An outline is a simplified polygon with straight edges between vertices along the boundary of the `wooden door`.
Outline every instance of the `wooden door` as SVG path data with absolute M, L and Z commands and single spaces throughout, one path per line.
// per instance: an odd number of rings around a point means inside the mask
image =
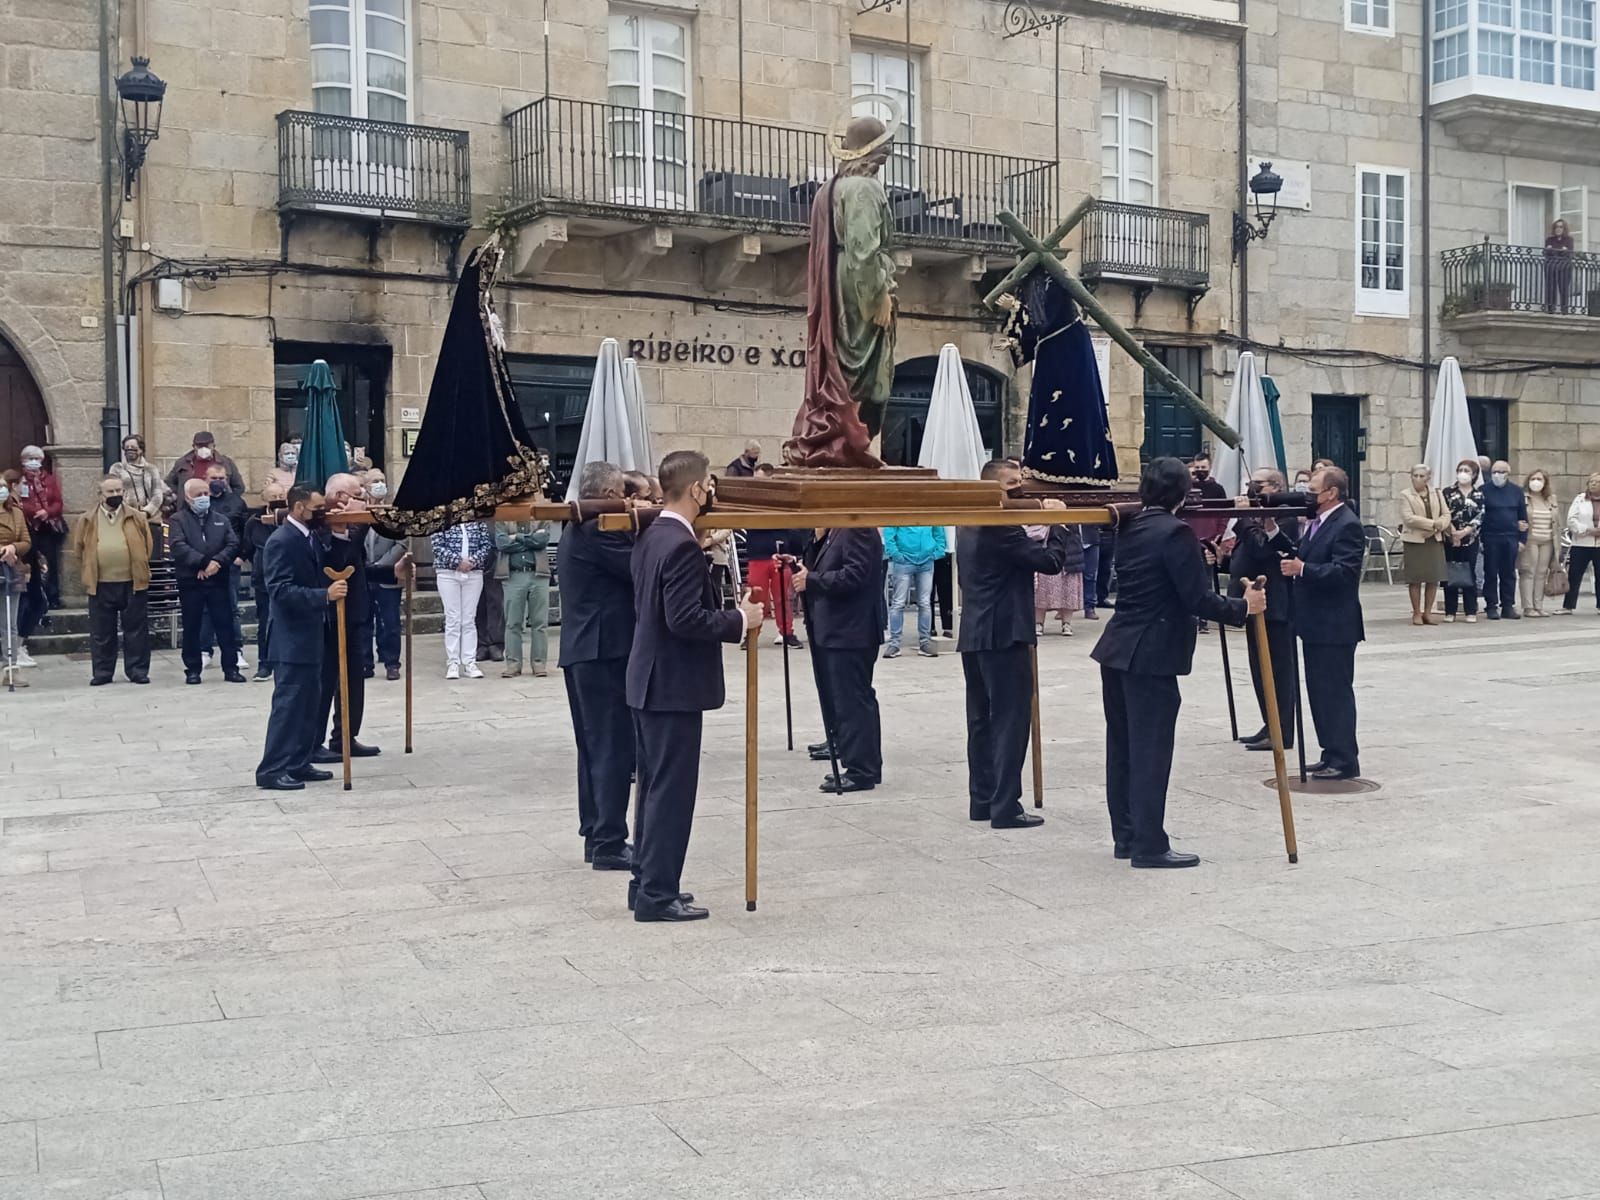
M 41 394 L 23 360 L 4 339 L 0 337 L 0 470 L 15 468 L 18 464 L 21 447 L 32 444 L 43 447 L 50 441 L 47 415 Z

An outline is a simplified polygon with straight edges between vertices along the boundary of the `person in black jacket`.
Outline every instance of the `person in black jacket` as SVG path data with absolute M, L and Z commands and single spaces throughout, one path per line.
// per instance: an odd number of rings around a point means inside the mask
M 1266 576 L 1267 605 L 1266 622 L 1270 657 L 1275 683 L 1275 698 L 1286 750 L 1294 747 L 1294 701 L 1297 684 L 1297 674 L 1288 580 L 1281 574 L 1280 561 L 1297 553 L 1300 520 L 1291 514 L 1274 518 L 1242 519 L 1235 526 L 1237 542 L 1233 550 L 1229 569 L 1233 582 L 1229 594 L 1242 596 L 1246 582 Z M 1254 687 L 1264 724 L 1258 732 L 1240 740 L 1251 751 L 1271 750 L 1266 722 L 1267 712 L 1258 648 L 1254 637 L 1245 637 Z M 1285 495 L 1284 477 L 1274 468 L 1261 468 L 1252 474 L 1252 495 L 1268 499 Z
M 841 775 L 827 774 L 821 785 L 821 791 L 839 794 L 874 789 L 882 780 L 882 746 L 880 714 L 872 678 L 887 619 L 883 543 L 876 529 L 824 530 L 806 550 L 802 564 L 792 578 L 805 609 L 814 675 L 824 722 L 825 740 L 808 748 L 812 760 L 831 759 L 836 751 Z
M 626 699 L 637 720 L 639 791 L 631 899 L 637 921 L 683 921 L 707 918 L 708 910 L 691 906 L 678 889 L 690 834 L 698 783 L 703 713 L 723 706 L 724 694 L 721 643 L 737 644 L 745 635 L 755 636 L 763 620 L 762 607 L 744 598 L 737 610 L 722 609 L 692 521 L 712 504 L 714 493 L 707 457 L 697 451 L 675 451 L 663 458 L 659 473 L 665 508 L 639 539 L 632 563 L 636 624 L 626 672 Z
M 1294 580 L 1294 626 L 1302 644 L 1308 702 L 1322 753 L 1320 761 L 1307 769 L 1317 779 L 1342 779 L 1358 777 L 1357 710 L 1353 688 L 1356 649 L 1365 632 L 1358 590 L 1365 556 L 1365 536 L 1359 516 L 1347 505 L 1348 475 L 1338 467 L 1324 467 L 1312 472 L 1309 494 L 1317 503 L 1317 514 L 1302 533 L 1298 556 L 1281 562 L 1282 573 Z
M 262 551 L 281 521 L 286 508 L 285 490 L 279 481 L 270 480 L 262 487 L 263 507 L 250 512 L 242 527 L 239 556 L 249 564 L 251 572 L 251 590 L 255 605 L 257 628 L 257 664 L 254 678 L 257 683 L 270 679 L 272 674 L 268 647 L 270 636 L 270 603 L 265 581 Z
M 627 823 L 630 788 L 636 761 L 634 723 L 627 704 L 626 673 L 634 629 L 634 606 L 631 564 L 635 538 L 628 532 L 601 532 L 595 519 L 569 525 L 558 543 L 557 562 L 562 612 L 558 665 L 563 671 L 576 748 L 579 831 L 584 840 L 585 858 L 597 870 L 631 870 L 632 864 Z M 599 462 L 585 465 L 579 478 L 579 497 L 586 500 L 623 498 L 624 480 L 621 468 L 611 463 Z
M 249 668 L 243 652 L 243 631 L 239 608 L 243 570 L 246 564 L 243 546 L 246 525 L 252 515 L 242 493 L 231 490 L 227 468 L 213 461 L 202 474 L 208 486 L 211 513 L 222 516 L 230 522 L 240 543 L 235 558 L 226 565 L 230 609 L 235 642 L 240 650 L 232 664 L 241 672 Z M 217 640 L 208 614 L 203 614 L 200 637 L 203 654 L 209 662 Z
M 228 569 L 235 561 L 239 540 L 232 524 L 223 515 L 210 513 L 211 499 L 205 480 L 194 478 L 184 484 L 185 503 L 172 517 L 169 540 L 179 598 L 182 624 L 182 656 L 186 684 L 201 684 L 202 658 L 201 631 L 202 617 L 208 614 L 221 646 L 224 677 L 229 682 L 247 682 L 237 667 L 239 648 L 235 638 Z
M 1118 603 L 1091 656 L 1101 664 L 1103 706 L 1107 725 L 1107 801 L 1116 855 L 1143 869 L 1197 866 L 1198 856 L 1173 852 L 1163 826 L 1181 695 L 1176 677 L 1190 673 L 1196 638 L 1196 618 L 1243 625 L 1247 615 L 1266 611 L 1266 592 L 1253 584 L 1242 599 L 1223 598 L 1213 590 L 1211 573 L 1194 530 L 1174 514 L 1187 496 L 1191 480 L 1183 462 L 1160 456 L 1145 466 L 1139 488 L 1143 510 L 1120 525 L 1117 542 Z
M 370 593 L 367 580 L 364 527 L 352 526 L 333 530 L 322 544 L 325 566 L 338 570 L 352 568 L 345 607 L 351 758 L 378 756 L 381 748 L 358 741 L 364 713 L 364 676 L 362 646 L 372 643 L 373 633 Z M 322 663 L 322 682 L 318 705 L 317 734 L 329 731 L 327 743 L 312 752 L 312 763 L 341 762 L 344 712 L 340 700 L 339 635 L 336 610 L 331 609 L 324 633 L 326 643 Z M 328 514 L 365 508 L 359 498 L 363 485 L 356 475 L 341 472 L 328 478 L 324 504 Z
M 1035 574 L 1055 575 L 1062 570 L 1068 554 L 1068 538 L 1077 534 L 1060 525 L 1049 527 L 1043 542 L 1034 539 L 1020 526 L 962 527 L 956 533 L 962 613 L 957 637 L 965 682 L 969 795 L 969 818 L 1002 829 L 1041 826 L 1044 818 L 1024 812 L 1021 805 L 1023 765 L 1031 726 L 1032 668 L 1030 649 L 1037 642 L 1033 608 Z M 991 462 L 984 467 L 981 478 L 998 481 L 1008 491 L 1022 480 L 1017 468 L 1005 462 Z M 1044 509 L 1064 509 L 1060 501 L 1046 500 Z

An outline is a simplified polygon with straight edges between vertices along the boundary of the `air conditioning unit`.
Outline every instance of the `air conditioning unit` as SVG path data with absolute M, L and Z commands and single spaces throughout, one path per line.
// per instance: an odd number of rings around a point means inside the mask
M 169 313 L 180 314 L 187 311 L 186 283 L 180 278 L 158 278 L 156 282 L 155 305 L 158 310 Z

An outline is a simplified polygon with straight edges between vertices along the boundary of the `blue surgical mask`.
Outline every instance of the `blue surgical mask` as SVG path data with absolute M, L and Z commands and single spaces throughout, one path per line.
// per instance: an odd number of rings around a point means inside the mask
M 208 513 L 211 505 L 211 497 L 208 495 L 200 495 L 189 500 L 189 504 L 192 510 L 198 515 L 204 515 Z
M 282 462 L 285 467 L 290 468 L 296 467 L 298 463 L 298 456 L 297 452 L 291 451 L 286 453 L 282 457 Z
M 382 498 L 386 496 L 388 491 L 386 483 L 382 482 L 374 482 L 369 489 L 371 496 L 375 498 Z
M 36 458 L 28 458 L 22 460 L 22 466 L 27 470 L 36 471 L 42 468 L 43 463 L 42 459 Z
M 10 496 L 10 491 L 9 487 L 0 484 L 0 505 L 2 505 L 8 501 Z

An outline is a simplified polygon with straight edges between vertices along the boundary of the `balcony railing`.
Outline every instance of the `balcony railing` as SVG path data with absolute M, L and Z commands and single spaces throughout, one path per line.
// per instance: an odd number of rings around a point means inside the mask
M 1563 253 L 1539 247 L 1498 245 L 1486 242 L 1441 253 L 1445 296 L 1441 313 L 1444 318 L 1475 312 L 1542 312 L 1558 315 L 1600 317 L 1600 254 L 1584 252 Z
M 279 210 L 331 210 L 465 227 L 471 221 L 471 192 L 468 132 L 313 112 L 288 111 L 278 114 Z
M 1203 292 L 1209 285 L 1209 216 L 1205 214 L 1108 201 L 1095 201 L 1082 222 L 1081 273 L 1085 280 L 1117 278 Z
M 637 218 L 642 209 L 679 223 L 698 221 L 801 235 L 809 223 L 813 199 L 837 166 L 822 132 L 578 100 L 546 97 L 507 115 L 510 141 L 513 215 L 526 218 L 548 210 Z M 911 241 L 1016 248 L 995 217 L 1007 209 L 1033 229 L 1043 228 L 1054 209 L 1057 181 L 1054 163 L 1013 156 L 898 143 L 882 171 L 897 231 Z

